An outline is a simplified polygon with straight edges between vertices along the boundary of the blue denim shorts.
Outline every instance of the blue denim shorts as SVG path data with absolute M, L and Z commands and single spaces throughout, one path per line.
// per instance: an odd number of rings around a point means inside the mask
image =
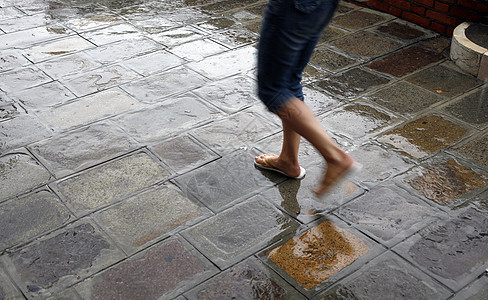
M 309 61 L 320 35 L 332 18 L 339 0 L 270 0 L 266 9 L 260 36 L 258 51 L 258 96 L 271 112 L 275 113 L 294 97 L 304 101 L 301 82 L 303 70 Z

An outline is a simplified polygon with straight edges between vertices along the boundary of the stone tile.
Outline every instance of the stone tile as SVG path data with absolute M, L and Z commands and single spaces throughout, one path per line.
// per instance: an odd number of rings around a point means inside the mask
M 454 97 L 477 86 L 481 85 L 482 81 L 469 75 L 463 74 L 452 69 L 441 65 L 437 65 L 421 71 L 407 78 L 406 80 L 412 83 L 420 86 L 426 89 L 440 94 L 446 97 Z
M 294 233 L 293 237 L 284 239 L 278 244 L 258 255 L 262 259 L 303 294 L 310 298 L 319 291 L 332 284 L 345 275 L 354 271 L 371 258 L 379 254 L 380 249 L 364 236 L 338 219 L 332 217 L 319 221 L 303 233 Z
M 32 63 L 28 60 L 22 55 L 17 51 L 11 50 L 1 50 L 0 53 L 0 72 L 1 72 L 28 65 Z
M 84 53 L 90 56 L 94 60 L 103 64 L 109 64 L 122 61 L 126 61 L 134 57 L 162 48 L 162 46 L 151 40 L 146 38 L 142 39 L 124 40 L 113 43 L 85 51 Z
M 182 235 L 192 243 L 195 247 L 220 268 L 224 269 L 243 259 L 257 251 L 279 239 L 279 236 L 289 232 L 295 232 L 299 223 L 287 217 L 279 210 L 259 197 L 255 197 L 245 202 L 234 206 L 229 209 L 214 216 L 183 232 Z
M 139 146 L 135 141 L 130 138 L 121 130 L 117 128 L 111 123 L 103 122 L 82 128 L 60 135 L 55 136 L 50 139 L 34 144 L 29 147 L 30 151 L 40 158 L 43 163 L 51 169 L 57 178 L 65 176 L 110 159 L 133 150 Z
M 52 81 L 52 79 L 42 72 L 42 71 L 35 67 L 24 67 L 26 68 L 17 69 L 10 71 L 0 73 L 0 88 L 4 91 L 8 93 L 28 88 Z
M 100 92 L 90 95 L 72 102 L 51 108 L 43 112 L 39 113 L 39 115 L 56 128 L 65 129 L 86 124 L 130 110 L 140 108 L 141 105 L 136 101 L 118 89 L 113 89 Z
M 480 300 L 484 298 L 488 292 L 488 278 L 487 276 L 483 276 L 467 287 L 462 290 L 458 293 L 451 299 L 455 300 L 470 299 L 474 300 L 478 299 Z
M 411 117 L 440 103 L 446 100 L 437 93 L 433 93 L 417 86 L 404 81 L 401 81 L 364 97 L 392 111 L 407 117 Z
M 354 30 L 359 30 L 385 21 L 392 17 L 389 16 L 377 14 L 370 11 L 362 10 L 357 10 L 346 14 L 336 16 L 332 21 L 333 25 L 347 29 Z
M 476 164 L 488 170 L 488 135 L 486 130 L 457 145 L 453 147 L 449 150 L 470 160 Z
M 223 12 L 239 8 L 249 5 L 253 4 L 257 1 L 255 0 L 245 0 L 241 1 L 229 0 L 222 0 L 217 3 L 213 3 L 205 5 L 199 8 L 205 13 L 210 14 L 210 15 L 223 13 Z
M 401 190 L 391 185 L 380 185 L 373 188 L 365 194 L 344 205 L 334 212 L 337 215 L 351 223 L 360 230 L 371 236 L 374 236 L 384 244 L 390 247 L 402 241 L 427 225 L 440 218 L 440 214 L 437 209 Z
M 209 39 L 200 39 L 202 40 L 197 40 L 186 43 L 172 47 L 170 51 L 174 54 L 189 61 L 202 61 L 205 57 L 217 54 L 223 52 L 228 49 L 227 48 Z
M 82 219 L 66 227 L 49 234 L 21 249 L 2 257 L 14 280 L 21 290 L 23 294 L 30 298 L 38 297 L 42 298 L 59 293 L 69 286 L 110 266 L 123 257 L 122 252 L 116 248 L 105 235 L 90 220 Z
M 404 156 L 395 151 L 391 151 L 385 147 L 374 142 L 368 142 L 349 152 L 349 154 L 355 158 L 363 167 L 361 171 L 356 174 L 356 178 L 361 184 L 372 188 L 380 183 L 385 182 L 406 171 L 415 165 L 415 163 Z
M 257 35 L 260 35 L 262 25 L 262 21 L 258 21 L 256 22 L 252 22 L 245 25 L 245 28 L 251 32 Z
M 464 95 L 460 98 L 445 105 L 440 110 L 455 117 L 480 129 L 486 128 L 488 125 L 488 85 L 486 89 L 479 89 L 473 93 L 468 95 Z
M 328 42 L 335 40 L 346 35 L 350 33 L 350 32 L 341 29 L 333 26 L 334 25 L 328 25 L 322 32 L 317 44 L 319 46 L 323 45 Z
M 150 34 L 155 34 L 160 33 L 178 26 L 178 23 L 170 20 L 164 16 L 157 13 L 151 16 L 149 15 L 144 15 L 136 16 L 131 18 L 131 24 L 140 30 L 146 32 Z
M 258 42 L 258 36 L 253 32 L 246 29 L 236 28 L 230 28 L 228 30 L 214 34 L 212 34 L 211 39 L 215 40 L 220 43 L 223 44 L 229 48 L 234 49 L 242 46 L 247 45 Z
M 51 176 L 47 170 L 36 161 L 28 154 L 24 152 L 18 152 L 9 154 L 0 157 L 0 200 L 4 200 L 31 190 L 47 183 L 51 178 Z
M 252 46 L 247 46 L 245 47 L 212 56 L 198 62 L 192 62 L 188 64 L 189 67 L 206 76 L 212 79 L 217 79 L 227 77 L 236 74 L 242 74 L 252 69 L 256 66 L 257 58 L 257 49 Z
M 446 56 L 447 57 L 449 57 L 449 53 L 450 49 L 451 39 L 450 37 L 442 36 L 435 36 L 437 37 L 424 41 L 422 41 L 421 44 L 423 46 L 431 49 Z
M 308 223 L 335 209 L 354 198 L 364 193 L 364 190 L 352 182 L 347 180 L 338 183 L 332 190 L 322 197 L 318 197 L 313 193 L 313 189 L 320 183 L 323 178 L 325 170 L 315 164 L 305 166 L 307 173 L 304 179 L 300 180 L 294 180 L 290 179 L 262 193 L 262 197 L 280 207 L 293 217 L 304 223 Z M 271 174 L 271 171 L 260 171 L 264 174 Z
M 0 250 L 2 251 L 8 248 L 15 246 L 20 243 L 24 243 L 41 234 L 57 228 L 70 220 L 70 213 L 57 197 L 47 190 L 42 190 L 30 194 L 21 198 L 9 200 L 1 204 L 0 208 L 0 225 L 2 229 L 0 236 Z
M 157 241 L 168 237 L 178 231 L 193 224 L 198 221 L 211 215 L 209 210 L 198 205 L 189 199 L 173 186 L 168 185 L 164 185 L 142 193 L 95 214 L 94 218 L 122 248 L 125 252 L 131 254 Z
M 160 43 L 169 48 L 192 41 L 204 38 L 206 35 L 206 33 L 193 27 L 187 26 L 189 27 L 181 27 L 164 31 L 160 33 L 154 34 L 149 35 L 150 38 Z
M 17 288 L 11 281 L 8 275 L 2 266 L 1 264 L 0 266 L 0 297 L 2 297 L 2 299 L 17 300 L 24 300 L 25 298 Z
M 2 121 L 10 119 L 16 116 L 25 111 L 20 105 L 14 103 L 10 103 L 3 105 L 0 102 L 0 121 Z
M 482 188 L 488 185 L 488 173 L 472 167 L 462 161 L 446 155 L 441 155 L 425 161 L 418 167 L 404 174 L 401 179 L 404 184 L 416 193 L 437 204 L 453 207 L 466 201 Z
M 6 121 L 0 122 L 0 136 L 2 136 L 2 140 L 0 142 L 0 153 L 5 153 L 12 150 L 46 138 L 52 135 L 45 125 L 40 122 L 39 119 L 30 115 L 22 114 Z
M 51 25 L 33 28 L 28 29 L 0 35 L 0 49 L 5 49 L 26 48 L 38 43 L 59 38 L 66 37 L 71 31 L 59 25 L 53 24 L 55 25 Z
M 120 65 L 109 65 L 111 66 L 106 66 L 87 72 L 79 76 L 68 79 L 63 83 L 74 93 L 80 97 L 126 83 L 133 80 L 139 79 L 141 76 L 133 71 L 126 68 Z
M 367 65 L 369 67 L 380 72 L 389 74 L 397 77 L 401 77 L 421 69 L 433 63 L 439 62 L 445 58 L 442 55 L 418 46 L 413 46 L 408 48 L 407 48 L 389 55 L 379 60 L 373 62 Z
M 418 267 L 456 292 L 466 285 L 474 280 L 485 271 L 488 253 L 488 249 L 486 245 L 488 241 L 488 236 L 484 233 L 488 230 L 487 215 L 472 208 L 468 208 L 461 211 L 447 220 L 441 221 L 433 225 L 426 228 L 404 242 L 396 246 L 393 250 L 398 253 Z
M 309 107 L 316 115 L 320 115 L 333 109 L 342 103 L 337 99 L 316 89 L 312 86 L 304 86 L 303 91 L 305 102 Z
M 20 31 L 32 28 L 45 26 L 49 24 L 54 22 L 49 20 L 46 15 L 47 14 L 41 13 L 31 15 L 26 15 L 20 16 L 13 18 L 0 20 L 0 29 L 6 33 L 11 33 L 16 31 Z
M 81 36 L 87 39 L 91 42 L 99 46 L 106 44 L 123 40 L 125 41 L 130 40 L 134 40 L 139 39 L 143 37 L 143 35 L 138 29 L 131 25 L 126 23 L 122 23 L 100 29 L 95 30 L 82 33 Z
M 81 216 L 99 208 L 121 200 L 157 183 L 164 181 L 169 177 L 170 173 L 162 167 L 152 158 L 144 152 L 139 152 L 118 160 L 112 161 L 77 175 L 68 178 L 57 183 L 52 187 L 58 190 L 63 200 L 77 216 Z
M 205 104 L 192 94 L 187 94 L 179 97 L 164 101 L 162 105 L 155 106 L 139 111 L 129 113 L 116 118 L 114 121 L 126 131 L 130 135 L 140 142 L 159 142 L 165 138 L 176 135 L 185 130 L 207 123 L 219 115 L 216 109 Z
M 62 104 L 77 97 L 58 81 L 53 81 L 48 83 L 27 89 L 19 91 L 15 91 L 11 94 L 10 94 L 12 98 L 20 102 L 29 109 L 39 110 L 43 110 L 49 107 Z
M 340 50 L 363 60 L 368 60 L 385 54 L 399 48 L 401 45 L 400 43 L 388 38 L 369 31 L 363 31 L 351 34 L 336 40 L 329 44 Z
M 274 272 L 268 269 L 265 265 L 253 258 L 251 258 L 223 272 L 207 281 L 185 294 L 188 299 L 217 299 L 221 298 L 244 299 L 254 299 L 258 298 L 265 299 L 286 299 L 290 300 L 301 299 L 306 299 L 291 286 Z
M 71 36 L 63 39 L 59 39 L 38 45 L 25 49 L 25 53 L 27 58 L 35 63 L 59 56 L 81 51 L 84 50 L 95 47 L 93 44 L 84 39 L 79 36 Z
M 487 209 L 488 211 L 488 190 L 484 190 L 484 191 L 477 195 L 468 202 L 473 203 L 474 203 L 484 209 Z
M 310 61 L 315 66 L 332 72 L 336 72 L 351 66 L 358 62 L 353 59 L 323 47 L 321 49 L 320 47 L 315 49 L 315 50 Z
M 263 174 L 254 168 L 253 157 L 246 151 L 240 150 L 221 158 L 193 171 L 176 178 L 175 181 L 186 194 L 197 199 L 203 203 L 213 211 L 220 211 L 232 204 L 237 202 L 257 192 L 265 187 L 269 187 L 284 180 L 284 176 L 277 175 L 276 173 L 270 174 Z
M 389 144 L 409 157 L 419 159 L 432 154 L 440 150 L 444 149 L 457 142 L 470 133 L 468 129 L 462 127 L 439 115 L 428 115 L 408 122 L 399 127 L 389 131 L 378 138 L 378 142 Z
M 216 268 L 204 257 L 181 238 L 167 240 L 133 257 L 118 264 L 90 279 L 75 286 L 77 290 L 83 299 L 122 299 L 133 300 L 140 299 L 142 294 L 147 300 L 166 299 L 175 299 L 175 296 L 209 278 L 217 272 Z
M 388 80 L 375 74 L 363 70 L 359 68 L 355 68 L 345 72 L 341 75 L 328 77 L 313 84 L 318 87 L 336 99 L 345 100 L 351 100 L 357 97 L 361 94 L 371 89 L 388 83 Z
M 191 70 L 185 67 L 179 67 L 165 72 L 150 76 L 138 81 L 134 81 L 130 83 L 123 85 L 122 88 L 135 97 L 139 101 L 152 103 L 156 102 L 160 102 L 161 98 L 168 97 L 175 94 L 185 92 L 203 85 L 207 82 L 206 78 Z
M 138 56 L 124 61 L 123 64 L 128 67 L 142 75 L 147 76 L 164 71 L 171 68 L 175 67 L 183 63 L 183 60 L 176 56 L 164 50 L 160 50 L 147 54 Z M 157 64 L 153 62 L 158 62 Z
M 81 74 L 99 67 L 102 65 L 96 62 L 84 53 L 75 53 L 72 54 L 52 59 L 48 61 L 37 64 L 37 66 L 50 76 L 56 79 L 60 79 L 64 77 L 69 77 Z
M 231 114 L 246 108 L 257 102 L 257 97 L 256 93 L 257 85 L 252 79 L 242 76 L 235 76 L 218 81 L 212 82 L 195 90 L 193 92 L 227 113 Z
M 77 32 L 82 32 L 95 29 L 110 26 L 122 22 L 122 18 L 111 12 L 104 11 L 104 9 L 97 8 L 93 9 L 93 7 L 90 12 L 84 12 L 83 16 L 76 18 L 72 17 L 64 21 L 64 24 L 71 29 Z
M 399 39 L 408 42 L 414 41 L 428 36 L 428 33 L 424 31 L 418 27 L 418 28 L 411 23 L 401 22 L 396 20 L 380 26 L 376 29 L 377 31 Z
M 180 174 L 200 166 L 218 158 L 218 155 L 186 134 L 185 135 L 160 143 L 150 148 L 169 166 L 175 171 Z
M 357 272 L 338 283 L 323 293 L 320 293 L 317 299 L 338 299 L 349 298 L 380 299 L 386 296 L 393 298 L 411 298 L 428 300 L 435 299 L 446 299 L 452 294 L 449 290 L 412 266 L 396 255 L 391 252 L 387 253 L 378 257 Z
M 233 115 L 226 119 L 214 122 L 206 126 L 193 130 L 191 134 L 215 151 L 220 154 L 228 153 L 243 147 L 252 147 L 256 141 L 279 131 L 280 129 L 277 125 L 266 120 L 254 112 L 246 111 Z
M 361 140 L 376 135 L 391 126 L 402 121 L 402 120 L 392 114 L 366 102 L 354 102 L 324 115 L 318 118 L 319 122 L 329 131 L 342 135 L 357 143 Z

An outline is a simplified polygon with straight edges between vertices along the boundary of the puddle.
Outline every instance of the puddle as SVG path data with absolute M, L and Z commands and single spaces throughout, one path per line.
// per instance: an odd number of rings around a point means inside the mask
M 342 269 L 349 265 L 357 259 L 368 252 L 370 248 L 359 238 L 329 221 L 326 221 L 309 230 L 299 237 L 292 238 L 284 244 L 272 250 L 267 253 L 268 258 L 284 270 L 304 287 L 310 289 L 327 279 Z

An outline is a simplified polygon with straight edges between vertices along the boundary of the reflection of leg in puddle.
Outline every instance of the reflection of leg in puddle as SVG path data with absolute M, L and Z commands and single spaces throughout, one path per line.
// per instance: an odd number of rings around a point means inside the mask
M 278 186 L 279 192 L 283 200 L 281 205 L 286 212 L 295 213 L 295 216 L 298 216 L 300 214 L 301 210 L 297 197 L 297 195 L 301 185 L 301 181 L 297 180 L 290 180 Z

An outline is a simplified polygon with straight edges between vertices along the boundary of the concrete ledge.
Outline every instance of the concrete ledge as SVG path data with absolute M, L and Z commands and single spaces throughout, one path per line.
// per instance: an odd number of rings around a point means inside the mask
M 488 49 L 471 41 L 466 35 L 467 28 L 473 24 L 465 22 L 456 27 L 453 34 L 450 53 L 451 58 L 455 63 L 458 66 L 463 70 L 481 79 L 488 80 Z

